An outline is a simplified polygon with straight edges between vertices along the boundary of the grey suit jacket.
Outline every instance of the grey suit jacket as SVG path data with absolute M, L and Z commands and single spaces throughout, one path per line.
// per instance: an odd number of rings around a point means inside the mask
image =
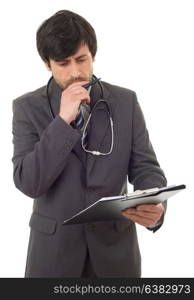
M 102 277 L 141 277 L 141 258 L 138 243 L 135 224 L 123 216 L 118 220 L 63 226 L 63 221 L 88 206 L 102 197 L 127 193 L 127 180 L 134 185 L 134 190 L 165 186 L 166 178 L 158 162 L 149 138 L 143 115 L 137 100 L 135 92 L 103 82 L 104 92 L 104 97 L 110 104 L 113 116 L 114 128 L 114 145 L 112 153 L 107 156 L 94 156 L 83 151 L 81 147 L 81 132 L 73 124 L 69 125 L 59 116 L 60 99 L 61 91 L 53 80 L 49 90 L 52 106 L 56 117 L 52 120 L 49 113 L 45 86 L 19 97 L 13 101 L 13 134 L 14 154 L 12 159 L 14 168 L 13 174 L 15 186 L 26 195 L 34 199 L 33 210 L 29 223 L 31 228 L 27 257 L 25 277 L 77 277 L 81 275 L 88 246 L 90 258 L 97 276 Z M 105 105 L 101 103 L 94 112 L 88 132 L 88 148 L 105 152 L 109 151 L 111 140 L 111 133 Z M 99 86 L 95 85 L 91 92 L 91 108 L 101 96 Z M 159 224 L 154 231 L 160 227 L 163 221 Z

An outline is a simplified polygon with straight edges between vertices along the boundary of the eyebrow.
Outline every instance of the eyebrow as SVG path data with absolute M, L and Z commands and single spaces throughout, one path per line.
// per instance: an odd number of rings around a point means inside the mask
M 81 55 L 75 58 L 77 59 L 75 60 L 86 57 L 88 55 L 84 54 L 82 55 Z

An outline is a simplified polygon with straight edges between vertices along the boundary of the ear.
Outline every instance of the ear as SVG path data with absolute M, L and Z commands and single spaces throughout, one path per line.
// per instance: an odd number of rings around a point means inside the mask
M 44 61 L 46 67 L 48 71 L 51 71 L 50 64 L 48 61 Z

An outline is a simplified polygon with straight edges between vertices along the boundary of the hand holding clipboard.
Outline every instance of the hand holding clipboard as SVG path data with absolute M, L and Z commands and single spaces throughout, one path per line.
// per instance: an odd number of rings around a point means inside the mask
M 100 199 L 88 207 L 82 210 L 63 222 L 63 225 L 85 223 L 101 221 L 105 221 L 124 218 L 121 213 L 122 211 L 130 208 L 134 208 L 140 205 L 145 205 L 158 204 L 163 202 L 187 187 L 183 184 L 181 185 L 175 185 L 166 187 L 149 189 L 145 190 L 136 191 L 133 193 L 123 195 L 108 197 L 104 197 Z

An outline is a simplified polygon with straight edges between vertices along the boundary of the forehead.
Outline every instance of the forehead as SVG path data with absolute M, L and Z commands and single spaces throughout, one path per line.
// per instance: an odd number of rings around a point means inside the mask
M 91 56 L 91 54 L 89 48 L 87 44 L 82 44 L 75 54 L 71 56 L 66 57 L 65 59 L 77 58 L 78 57 L 83 55 L 90 56 Z
M 59 60 L 55 60 L 50 58 L 49 61 L 52 65 L 55 64 L 61 63 L 67 61 L 74 59 L 76 59 L 76 60 L 82 57 L 87 57 L 92 59 L 92 55 L 87 44 L 83 43 L 85 44 L 82 43 L 80 47 L 78 49 L 76 53 L 71 56 L 69 56 L 63 59 Z

